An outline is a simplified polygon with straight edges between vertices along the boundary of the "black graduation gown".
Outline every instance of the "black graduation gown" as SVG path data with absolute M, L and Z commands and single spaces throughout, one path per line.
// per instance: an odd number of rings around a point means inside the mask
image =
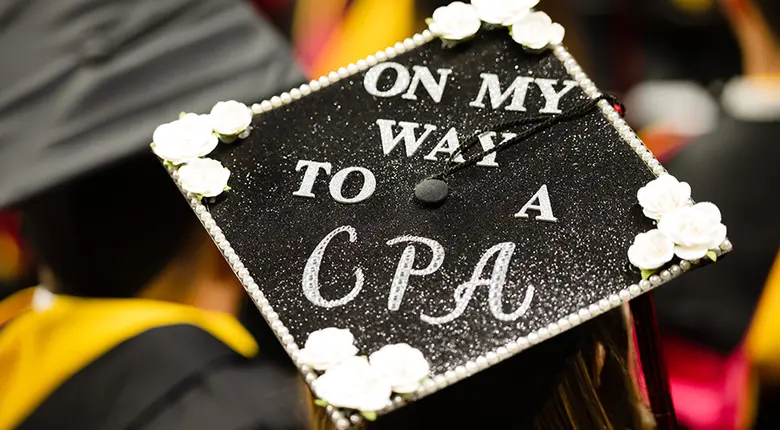
M 663 331 L 680 335 L 726 354 L 739 345 L 747 330 L 780 245 L 780 193 L 777 188 L 780 184 L 780 122 L 750 122 L 735 119 L 724 115 L 715 131 L 710 135 L 688 145 L 666 165 L 670 173 L 691 185 L 694 200 L 717 202 L 728 230 L 728 235 L 735 248 L 722 262 L 695 272 L 675 281 L 672 287 L 658 290 L 655 294 L 659 324 Z
M 18 430 L 74 429 L 86 430 L 139 429 L 156 430 L 182 429 L 197 430 L 294 430 L 307 428 L 301 383 L 298 378 L 278 371 L 277 367 L 257 358 L 246 359 L 201 329 L 187 325 L 174 325 L 153 329 L 126 341 L 78 372 L 55 391 L 19 426 Z
M 214 429 L 237 430 L 250 429 L 289 430 L 305 428 L 308 416 L 305 389 L 298 375 L 280 371 L 277 366 L 263 359 L 263 345 L 258 346 L 248 332 L 233 317 L 173 303 L 136 299 L 82 299 L 59 295 L 43 308 L 13 306 L 33 290 L 24 290 L 0 303 L 0 429 L 36 430 L 59 429 L 100 430 L 139 429 Z

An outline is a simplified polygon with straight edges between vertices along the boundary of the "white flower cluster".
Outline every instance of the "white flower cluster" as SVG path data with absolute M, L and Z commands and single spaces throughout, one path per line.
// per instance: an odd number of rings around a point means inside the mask
M 400 394 L 414 393 L 428 375 L 430 367 L 422 352 L 404 343 L 388 345 L 371 354 L 368 358 L 357 356 L 358 350 L 354 344 L 354 337 L 349 330 L 330 327 L 311 333 L 299 355 L 301 362 L 312 367 L 323 374 L 314 381 L 313 386 L 316 397 L 333 406 L 365 412 L 375 412 L 387 406 L 393 392 Z
M 472 0 L 471 4 L 455 1 L 446 6 L 438 7 L 427 21 L 430 31 L 449 43 L 465 40 L 475 35 L 480 29 L 483 22 L 491 26 L 498 26 L 509 27 L 512 39 L 527 49 L 536 52 L 543 50 L 550 46 L 562 43 L 566 30 L 559 24 L 554 22 L 546 13 L 532 10 L 540 0 Z
M 709 251 L 716 248 L 726 239 L 727 229 L 721 222 L 721 213 L 716 205 L 706 202 L 692 205 L 690 200 L 691 196 L 691 188 L 687 183 L 678 181 L 674 176 L 664 174 L 649 183 L 638 191 L 638 199 L 645 215 L 657 222 L 657 229 L 637 235 L 632 246 L 628 250 L 629 261 L 635 266 L 645 271 L 657 270 L 672 260 L 674 256 L 687 260 L 696 260 L 709 255 Z
M 182 115 L 175 121 L 161 125 L 155 130 L 151 146 L 155 154 L 167 162 L 178 167 L 179 180 L 183 189 L 203 197 L 214 197 L 226 190 L 230 172 L 217 161 L 205 157 L 215 149 L 220 141 L 228 143 L 248 137 L 253 112 L 245 104 L 235 101 L 218 102 L 206 116 L 188 113 Z

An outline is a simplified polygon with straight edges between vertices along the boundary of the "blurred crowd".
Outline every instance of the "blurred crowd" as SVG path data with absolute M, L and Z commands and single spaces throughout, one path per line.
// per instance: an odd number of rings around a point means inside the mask
M 567 45 L 601 89 L 618 94 L 627 108 L 627 118 L 656 156 L 703 194 L 698 198 L 722 202 L 735 246 L 731 276 L 709 267 L 701 278 L 657 294 L 656 299 L 673 394 L 681 427 L 700 430 L 749 428 L 780 428 L 780 377 L 780 285 L 780 268 L 775 261 L 780 249 L 780 226 L 777 172 L 780 134 L 780 68 L 758 71 L 756 75 L 771 82 L 763 89 L 747 88 L 735 79 L 747 73 L 744 48 L 724 10 L 722 0 L 543 0 L 541 8 L 567 28 Z M 251 0 L 258 13 L 265 15 L 290 42 L 301 70 L 310 79 L 362 58 L 426 28 L 423 20 L 447 0 Z M 34 253 L 20 240 L 20 214 L 7 210 L 0 212 L 0 294 L 36 284 L 39 277 Z M 262 320 L 247 317 L 245 324 L 261 332 Z

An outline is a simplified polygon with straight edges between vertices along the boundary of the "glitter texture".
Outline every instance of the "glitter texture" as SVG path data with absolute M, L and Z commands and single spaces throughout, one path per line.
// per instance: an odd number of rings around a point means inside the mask
M 482 150 L 490 149 L 498 138 L 488 124 L 551 109 L 549 84 L 562 94 L 573 76 L 579 85 L 558 106 L 564 111 L 577 102 L 600 96 L 597 88 L 562 45 L 545 54 L 526 54 L 499 31 L 482 34 L 455 49 L 441 47 L 427 30 L 372 56 L 254 106 L 256 131 L 247 141 L 220 147 L 214 155 L 241 175 L 231 177 L 232 191 L 207 202 L 181 190 L 309 385 L 317 379 L 316 373 L 300 361 L 298 345 L 310 332 L 329 326 L 350 327 L 361 349 L 372 351 L 388 343 L 403 342 L 419 347 L 431 362 L 431 375 L 414 394 L 393 399 L 380 415 L 438 391 L 624 303 L 702 264 L 684 260 L 645 281 L 624 256 L 635 233 L 649 228 L 635 200 L 636 190 L 665 170 L 610 104 L 602 99 L 592 114 L 548 130 L 500 154 L 485 157 L 476 167 L 456 174 L 449 184 L 456 198 L 438 209 L 426 210 L 412 204 L 414 185 L 442 168 L 435 154 L 452 151 L 453 137 L 461 142 L 479 131 Z M 411 69 L 444 67 L 459 70 L 443 94 L 418 91 L 391 99 L 369 96 L 363 86 L 366 69 L 390 58 Z M 484 73 L 494 73 L 505 91 L 514 78 L 527 83 L 525 104 L 510 97 L 500 109 L 464 108 Z M 550 208 L 529 206 L 542 213 L 513 223 L 503 211 L 516 210 L 539 182 L 551 201 Z M 393 140 L 395 125 L 432 134 L 419 150 Z M 362 416 L 327 406 L 326 410 L 338 429 L 362 423 Z M 339 183 L 335 194 L 331 174 L 359 166 L 377 175 Z M 545 209 L 566 210 L 563 230 L 541 226 Z M 425 323 L 425 311 L 456 314 L 452 321 L 437 326 Z M 392 77 L 377 77 L 377 89 L 393 88 Z M 401 251 L 400 238 L 427 245 Z M 733 249 L 727 239 L 714 251 L 719 257 Z M 380 200 L 366 192 L 364 201 L 353 196 L 381 187 Z M 333 248 L 318 246 L 321 235 L 333 241 Z M 339 195 L 344 200 L 355 199 L 352 205 L 333 202 Z M 502 141 L 515 136 L 511 131 L 501 131 Z M 311 95 L 302 105 L 292 101 Z M 385 279 L 395 269 L 395 280 Z M 408 303 L 407 290 L 415 297 Z M 168 168 L 175 181 L 176 170 Z
M 330 326 L 351 328 L 361 351 L 372 352 L 389 343 L 405 342 L 423 351 L 435 374 L 446 372 L 613 295 L 640 279 L 627 263 L 626 252 L 636 234 L 652 228 L 636 202 L 636 191 L 655 177 L 598 109 L 578 120 L 558 125 L 496 155 L 497 167 L 473 167 L 455 174 L 449 181 L 450 197 L 439 209 L 421 209 L 412 200 L 415 184 L 442 169 L 441 163 L 423 160 L 453 126 L 462 142 L 494 121 L 536 114 L 546 105 L 538 86 L 530 85 L 524 112 L 469 107 L 481 88 L 480 73 L 497 73 L 504 89 L 518 76 L 559 80 L 557 91 L 570 76 L 552 53 L 528 54 L 498 30 L 448 50 L 435 41 L 391 59 L 412 71 L 413 66 L 453 70 L 440 103 L 435 103 L 421 85 L 415 99 L 373 97 L 363 88 L 364 72 L 345 78 L 302 99 L 256 116 L 252 135 L 244 142 L 222 146 L 214 156 L 232 171 L 231 190 L 208 207 L 213 218 L 292 336 L 299 341 L 315 330 Z M 433 325 L 421 321 L 421 315 L 444 315 L 455 309 L 455 289 L 469 280 L 483 253 L 503 242 L 515 243 L 503 291 L 503 312 L 509 314 L 522 306 L 530 285 L 534 295 L 524 315 L 514 321 L 499 321 L 491 312 L 487 286 L 478 287 L 462 316 L 447 324 Z M 295 198 L 304 174 L 294 169 L 300 159 L 332 163 L 334 172 L 353 166 L 368 168 L 376 177 L 376 190 L 368 200 L 347 205 L 334 202 L 329 193 L 330 176 L 320 173 L 312 188 L 316 198 Z M 390 312 L 386 307 L 403 249 L 387 245 L 388 240 L 409 234 L 441 242 L 446 254 L 440 269 L 426 276 L 411 276 L 399 310 Z M 346 304 L 329 308 L 315 306 L 304 295 L 302 281 L 307 260 L 323 238 L 340 226 L 353 226 L 358 238 L 352 243 L 346 235 L 335 236 L 324 252 L 319 272 L 319 291 L 324 299 L 332 302 L 348 295 L 354 288 L 357 268 L 366 276 L 361 292 Z M 377 119 L 431 124 L 437 127 L 414 155 L 408 158 L 401 142 L 389 155 L 384 155 Z M 542 222 L 513 216 L 546 184 L 557 223 Z M 344 196 L 355 196 L 363 185 L 359 175 L 350 175 L 343 184 Z M 414 270 L 425 270 L 433 257 L 427 246 L 418 247 Z M 561 110 L 588 98 L 578 86 L 560 101 Z M 379 88 L 392 88 L 392 74 L 386 71 L 379 80 Z M 482 278 L 489 278 L 494 263 L 491 259 Z

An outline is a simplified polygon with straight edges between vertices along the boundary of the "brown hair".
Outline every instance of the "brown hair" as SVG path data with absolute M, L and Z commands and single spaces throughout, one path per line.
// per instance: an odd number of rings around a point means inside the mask
M 502 428 L 531 428 L 535 430 L 594 429 L 645 430 L 654 428 L 654 420 L 643 400 L 635 378 L 636 371 L 635 355 L 628 328 L 628 314 L 617 308 L 571 331 L 575 337 L 557 336 L 505 362 L 513 362 L 513 371 L 529 367 L 534 373 L 549 372 L 549 378 L 530 380 L 528 376 L 511 377 L 506 372 L 508 368 L 498 369 L 504 362 L 483 373 L 496 369 L 492 376 L 475 375 L 463 382 L 475 379 L 497 377 L 501 387 L 495 390 L 480 391 L 479 397 L 498 395 L 487 402 L 513 404 L 512 409 L 504 413 Z M 440 392 L 446 400 L 434 406 L 424 398 L 365 427 L 369 429 L 382 428 L 429 428 L 434 423 L 449 419 L 445 414 L 456 415 L 453 419 L 467 427 L 468 419 L 482 420 L 489 418 L 496 422 L 495 414 L 502 414 L 501 405 L 488 409 L 476 407 L 460 406 L 458 402 L 469 402 L 478 396 L 457 391 L 462 382 Z M 323 430 L 333 428 L 323 408 L 314 406 L 312 417 L 312 429 Z M 579 343 L 573 353 L 563 358 L 559 355 L 560 349 L 543 350 L 546 344 L 570 344 L 573 338 L 579 339 Z M 402 419 L 392 418 L 417 404 L 418 410 Z M 531 403 L 530 410 L 523 409 L 530 399 L 541 396 L 542 400 L 537 404 Z M 528 354 L 537 349 L 542 352 L 535 357 Z M 456 411 L 470 410 L 469 416 Z M 484 429 L 497 427 L 484 424 Z M 524 424 L 517 424 L 526 417 Z M 451 427 L 443 424 L 442 428 Z
M 555 392 L 536 416 L 534 422 L 534 430 L 566 429 L 626 429 L 641 430 L 654 428 L 655 424 L 652 416 L 642 400 L 641 392 L 636 382 L 636 357 L 629 333 L 626 313 L 615 310 L 597 319 L 588 331 L 586 340 L 567 369 Z

